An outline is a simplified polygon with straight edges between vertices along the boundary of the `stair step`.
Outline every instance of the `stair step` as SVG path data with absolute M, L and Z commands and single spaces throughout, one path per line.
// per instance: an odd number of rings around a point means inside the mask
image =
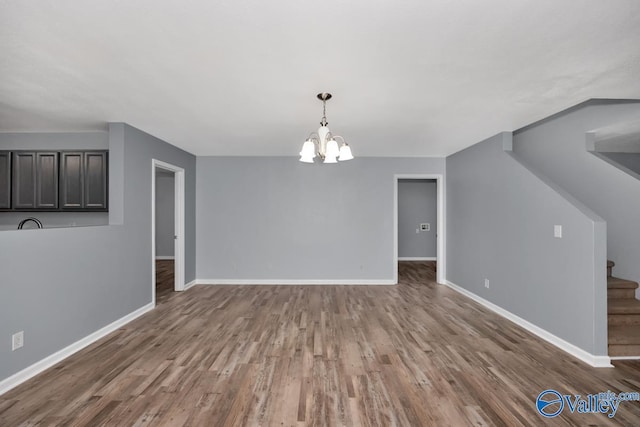
M 636 345 L 640 346 L 640 328 L 633 325 L 627 326 L 609 326 L 608 331 L 608 341 L 609 345 Z
M 640 314 L 608 314 L 608 325 L 613 326 L 638 325 L 640 328 Z
M 634 289 L 638 288 L 638 283 L 633 281 L 628 280 L 614 277 L 607 277 L 607 289 Z
M 635 299 L 635 289 L 617 289 L 613 288 L 615 289 L 608 289 L 607 292 L 607 298 L 612 299 Z
M 640 345 L 608 345 L 608 353 L 610 357 L 615 357 L 636 356 L 640 356 Z
M 608 314 L 622 315 L 627 314 L 640 314 L 640 300 L 624 298 L 622 299 L 608 299 L 607 303 L 608 307 Z

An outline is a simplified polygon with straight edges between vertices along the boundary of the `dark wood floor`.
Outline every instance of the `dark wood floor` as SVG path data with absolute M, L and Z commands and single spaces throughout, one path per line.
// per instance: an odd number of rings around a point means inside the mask
M 593 369 L 446 287 L 435 284 L 433 263 L 402 263 L 399 286 L 196 286 L 183 293 L 166 292 L 156 309 L 0 397 L 0 425 L 114 425 L 201 425 L 205 426 L 258 425 L 436 426 L 495 425 L 640 425 L 640 402 L 623 402 L 612 420 L 603 415 L 563 413 L 552 420 L 543 419 L 535 410 L 535 398 L 547 388 L 584 395 L 606 391 L 640 391 L 640 362 L 616 362 L 616 369 Z
M 169 297 L 174 291 L 174 260 L 156 260 L 156 305 L 162 304 L 168 301 Z

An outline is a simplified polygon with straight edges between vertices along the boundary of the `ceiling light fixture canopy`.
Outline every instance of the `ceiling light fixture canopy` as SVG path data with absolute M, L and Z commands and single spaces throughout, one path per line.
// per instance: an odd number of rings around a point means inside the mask
M 353 159 L 354 157 L 349 146 L 346 142 L 344 138 L 338 135 L 333 135 L 327 126 L 328 124 L 326 117 L 326 102 L 333 96 L 329 93 L 321 93 L 316 96 L 323 102 L 323 114 L 318 131 L 311 133 L 304 143 L 300 155 L 300 162 L 313 163 L 316 156 L 320 157 L 324 163 L 337 163 L 337 161 L 344 161 Z M 341 139 L 342 143 L 339 148 L 337 139 Z

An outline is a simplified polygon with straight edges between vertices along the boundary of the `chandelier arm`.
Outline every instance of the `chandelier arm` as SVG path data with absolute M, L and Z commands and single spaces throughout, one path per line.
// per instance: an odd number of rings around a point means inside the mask
M 313 142 L 315 147 L 316 147 L 316 153 L 320 158 L 324 160 L 324 151 L 323 153 L 320 147 L 321 147 L 320 139 L 319 135 L 315 132 L 311 132 L 306 140 Z
M 344 144 L 348 145 L 344 137 L 343 137 L 339 135 L 333 135 L 331 136 L 335 139 L 339 139 L 337 138 L 341 139 Z

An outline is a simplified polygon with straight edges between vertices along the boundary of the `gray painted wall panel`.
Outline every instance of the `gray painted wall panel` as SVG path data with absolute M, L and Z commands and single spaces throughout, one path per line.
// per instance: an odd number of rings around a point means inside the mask
M 588 105 L 514 134 L 514 153 L 571 194 L 594 211 L 607 222 L 607 256 L 616 263 L 613 275 L 640 282 L 640 180 L 628 174 L 585 150 L 585 133 L 609 126 L 637 121 L 640 117 L 640 104 L 624 102 L 620 104 L 600 104 Z
M 579 209 L 524 167 L 502 149 L 503 135 L 498 135 L 447 158 L 446 200 L 447 206 L 447 279 L 452 282 L 575 345 L 592 354 L 606 355 L 606 304 L 595 305 L 594 295 L 606 288 L 604 276 L 594 278 L 595 264 L 599 256 L 604 268 L 604 254 L 598 255 L 598 241 L 603 247 L 604 227 Z M 563 225 L 563 239 L 554 238 L 554 225 Z M 484 285 L 485 278 L 490 280 L 488 290 Z
M 195 157 L 141 131 L 124 124 L 111 124 L 110 151 L 122 154 L 110 157 L 110 163 L 115 166 L 111 171 L 123 171 L 120 176 L 114 177 L 127 185 L 111 186 L 111 195 L 123 209 L 122 224 L 94 227 L 57 228 L 38 230 L 0 231 L 0 271 L 4 272 L 0 301 L 0 338 L 8 344 L 12 334 L 23 329 L 25 333 L 25 347 L 12 353 L 9 345 L 0 346 L 0 381 L 105 326 L 150 302 L 152 297 L 151 256 L 151 191 L 152 157 L 185 168 L 186 174 L 186 281 L 194 280 L 195 273 Z
M 14 133 L 0 132 L 0 150 L 48 150 L 52 151 L 61 150 L 103 150 L 109 148 L 109 132 L 99 132 L 47 133 L 28 132 L 22 133 Z
M 443 158 L 357 158 L 347 163 L 332 165 L 299 163 L 295 157 L 197 157 L 197 279 L 280 280 L 392 280 L 395 274 L 393 262 L 394 174 L 444 174 Z
M 437 227 L 437 185 L 435 180 L 418 180 L 400 179 L 398 183 L 398 256 L 412 258 L 435 258 L 437 254 L 437 241 L 436 237 Z M 420 230 L 420 223 L 430 223 L 430 231 L 425 231 Z
M 599 152 L 599 154 L 604 156 L 616 163 L 628 169 L 635 174 L 634 176 L 639 179 L 640 175 L 640 153 L 633 153 L 611 152 Z

